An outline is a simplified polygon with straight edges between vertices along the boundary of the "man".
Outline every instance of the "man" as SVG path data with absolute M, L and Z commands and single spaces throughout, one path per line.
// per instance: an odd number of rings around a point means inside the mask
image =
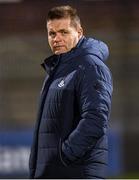
M 106 176 L 108 147 L 107 146 L 107 129 L 111 106 L 112 82 L 110 71 L 104 63 L 108 56 L 108 49 L 106 44 L 100 41 L 93 39 L 84 37 L 79 17 L 78 16 L 76 10 L 69 6 L 61 6 L 59 7 L 54 7 L 49 11 L 47 19 L 48 41 L 53 53 L 51 57 L 45 59 L 42 65 L 47 73 L 40 96 L 40 101 L 38 115 L 34 135 L 30 159 L 30 178 L 105 178 Z

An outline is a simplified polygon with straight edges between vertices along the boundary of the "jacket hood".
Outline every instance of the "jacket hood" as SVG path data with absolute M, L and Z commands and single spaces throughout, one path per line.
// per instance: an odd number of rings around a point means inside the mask
M 58 65 L 59 61 L 64 62 L 65 62 L 73 57 L 78 56 L 82 56 L 90 54 L 96 56 L 102 61 L 106 61 L 109 55 L 109 53 L 108 46 L 103 42 L 102 41 L 91 38 L 87 38 L 83 36 L 79 41 L 76 46 L 75 48 L 74 48 L 70 51 L 69 52 L 58 55 L 53 55 L 49 57 L 44 60 L 44 63 L 40 64 L 44 67 L 43 68 L 49 72 L 53 65 L 53 68 Z
M 91 38 L 87 38 L 83 37 L 83 39 L 82 37 L 77 45 L 77 49 L 78 47 L 82 53 L 88 54 L 92 54 L 96 56 L 102 61 L 106 61 L 109 55 L 109 50 L 107 45 L 103 42 L 102 41 Z

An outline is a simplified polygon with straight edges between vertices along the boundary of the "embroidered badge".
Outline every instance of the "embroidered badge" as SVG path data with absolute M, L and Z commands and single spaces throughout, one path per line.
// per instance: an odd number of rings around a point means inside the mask
M 64 80 L 61 80 L 59 84 L 58 83 L 58 87 L 63 87 L 65 84 Z

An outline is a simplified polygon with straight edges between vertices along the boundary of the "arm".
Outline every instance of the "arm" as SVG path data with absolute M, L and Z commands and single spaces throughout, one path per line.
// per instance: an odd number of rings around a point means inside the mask
M 110 72 L 106 66 L 102 67 L 96 65 L 95 68 L 93 65 L 91 66 L 85 70 L 81 70 L 82 72 L 82 77 L 77 83 L 77 87 L 76 91 L 80 112 L 80 119 L 78 125 L 65 141 L 63 142 L 62 147 L 62 151 L 65 157 L 71 162 L 72 162 L 82 157 L 90 148 L 94 147 L 98 139 L 102 137 L 106 132 L 111 106 L 112 85 Z M 81 73 L 80 76 L 81 78 Z

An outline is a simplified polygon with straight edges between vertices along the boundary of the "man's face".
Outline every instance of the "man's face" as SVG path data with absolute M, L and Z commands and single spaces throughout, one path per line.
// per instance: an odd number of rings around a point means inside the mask
M 48 37 L 48 41 L 51 49 L 53 53 L 57 55 L 60 54 L 65 53 L 69 51 L 74 47 L 75 47 L 82 35 L 82 29 L 81 27 L 75 28 L 72 24 L 71 26 L 71 22 L 70 18 L 61 18 L 63 19 L 59 19 L 49 20 L 47 23 Z

